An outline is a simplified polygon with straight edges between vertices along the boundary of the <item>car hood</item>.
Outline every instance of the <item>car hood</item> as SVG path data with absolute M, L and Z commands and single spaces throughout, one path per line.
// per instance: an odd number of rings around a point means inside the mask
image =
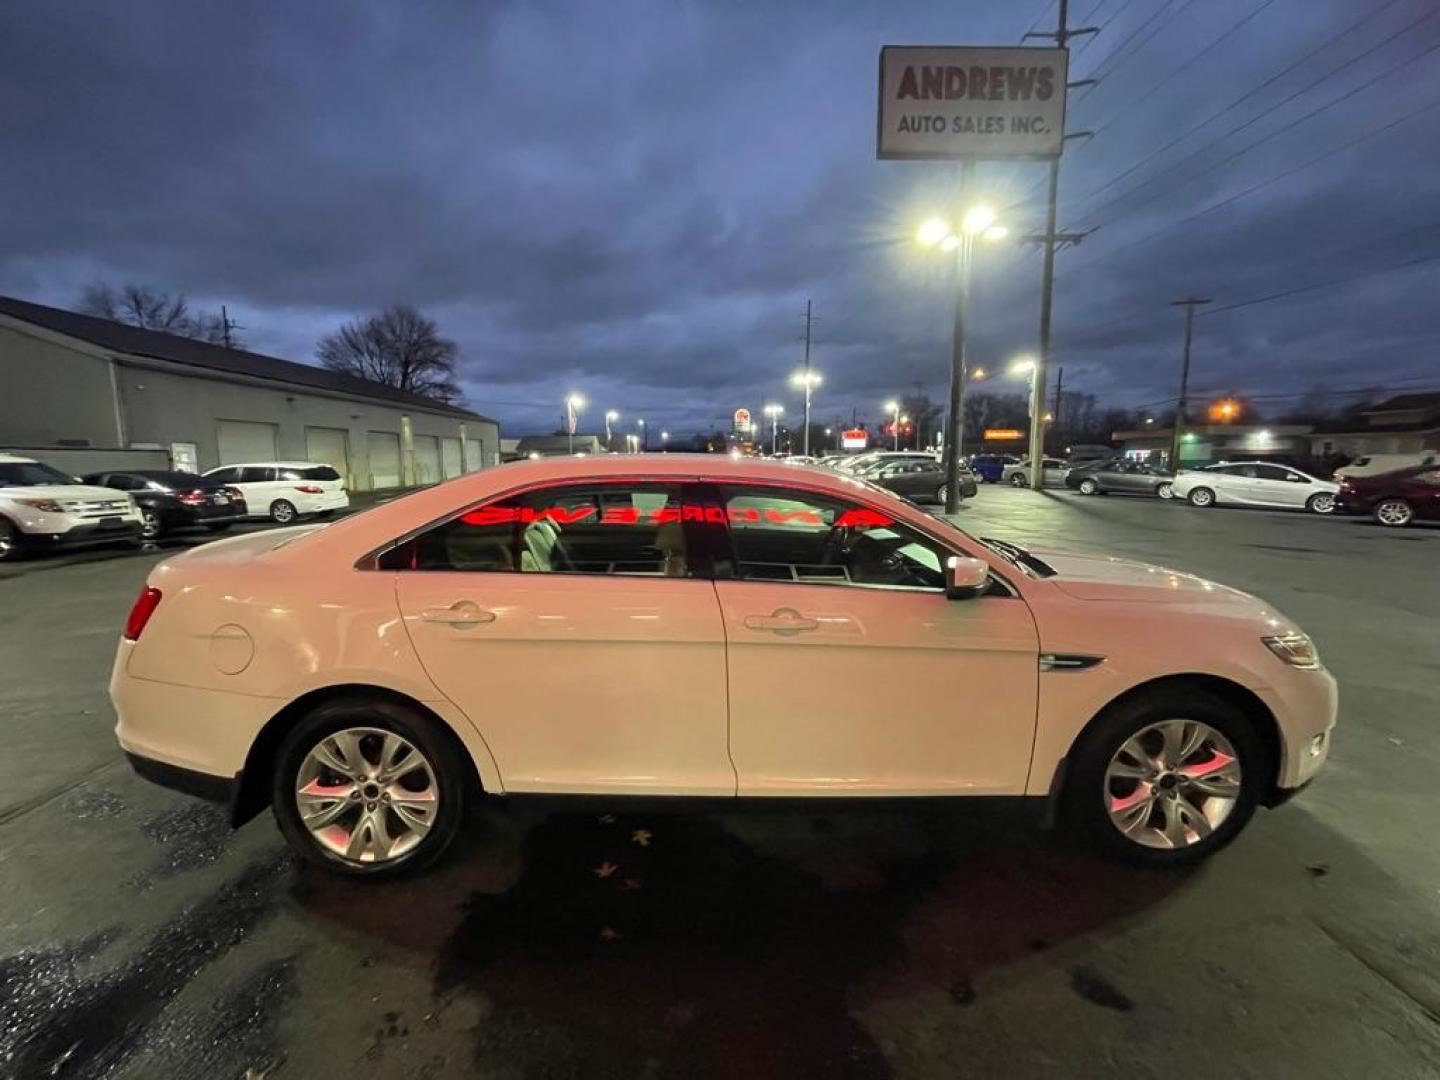
M 1168 603 L 1193 603 L 1197 601 L 1246 604 L 1264 608 L 1263 602 L 1239 590 L 1187 573 L 1149 564 L 1109 556 L 1031 549 L 1031 553 L 1052 567 L 1056 573 L 1048 580 L 1069 596 L 1083 601 L 1116 601 Z
M 0 487 L 0 494 L 7 498 L 30 499 L 48 499 L 60 502 L 77 501 L 112 500 L 129 501 L 125 492 L 110 488 L 92 485 L 74 484 L 55 484 L 53 485 L 41 485 Z

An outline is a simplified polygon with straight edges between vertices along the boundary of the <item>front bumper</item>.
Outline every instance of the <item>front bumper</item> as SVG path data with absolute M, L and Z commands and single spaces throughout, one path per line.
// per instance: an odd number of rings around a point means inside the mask
M 138 519 L 117 518 L 114 523 L 90 522 L 76 525 L 61 531 L 23 532 L 24 543 L 36 548 L 61 548 L 120 542 L 139 537 L 142 525 Z

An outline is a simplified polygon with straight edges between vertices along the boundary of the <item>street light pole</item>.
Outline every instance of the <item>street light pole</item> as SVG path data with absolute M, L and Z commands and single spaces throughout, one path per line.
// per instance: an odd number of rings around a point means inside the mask
M 608 410 L 605 414 L 606 447 L 607 451 L 612 450 L 612 430 L 611 425 L 613 421 L 619 419 L 619 413 L 615 410 Z
M 641 448 L 640 452 L 648 452 L 648 428 L 644 418 L 637 418 L 637 425 L 641 430 L 641 434 L 640 438 L 641 444 Z
M 973 237 L 962 229 L 957 238 L 956 250 L 956 288 L 952 327 L 952 350 L 948 421 L 943 450 L 945 497 L 945 513 L 952 514 L 958 510 L 958 483 L 963 427 L 966 333 L 972 245 Z M 974 162 L 967 160 L 961 164 L 961 199 L 967 198 L 973 185 L 975 168 Z

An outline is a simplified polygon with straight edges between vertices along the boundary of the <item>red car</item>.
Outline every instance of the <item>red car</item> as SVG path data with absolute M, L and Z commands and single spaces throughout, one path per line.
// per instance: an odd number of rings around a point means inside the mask
M 1406 526 L 1417 520 L 1440 521 L 1440 467 L 1431 464 L 1365 477 L 1340 478 L 1336 504 L 1343 512 L 1369 514 L 1380 524 L 1390 526 Z

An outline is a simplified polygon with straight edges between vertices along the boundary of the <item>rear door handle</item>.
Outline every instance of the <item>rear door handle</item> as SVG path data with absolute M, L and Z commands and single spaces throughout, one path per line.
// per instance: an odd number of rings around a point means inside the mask
M 496 618 L 495 612 L 481 608 L 472 601 L 458 601 L 448 607 L 437 607 L 424 609 L 421 613 L 421 617 L 424 621 L 451 625 L 462 629 L 483 623 L 493 622 Z
M 793 609 L 783 608 L 777 610 L 768 616 L 754 615 L 746 616 L 744 622 L 745 628 L 761 631 L 767 631 L 783 634 L 792 634 L 817 630 L 819 626 L 819 621 L 804 616 Z

